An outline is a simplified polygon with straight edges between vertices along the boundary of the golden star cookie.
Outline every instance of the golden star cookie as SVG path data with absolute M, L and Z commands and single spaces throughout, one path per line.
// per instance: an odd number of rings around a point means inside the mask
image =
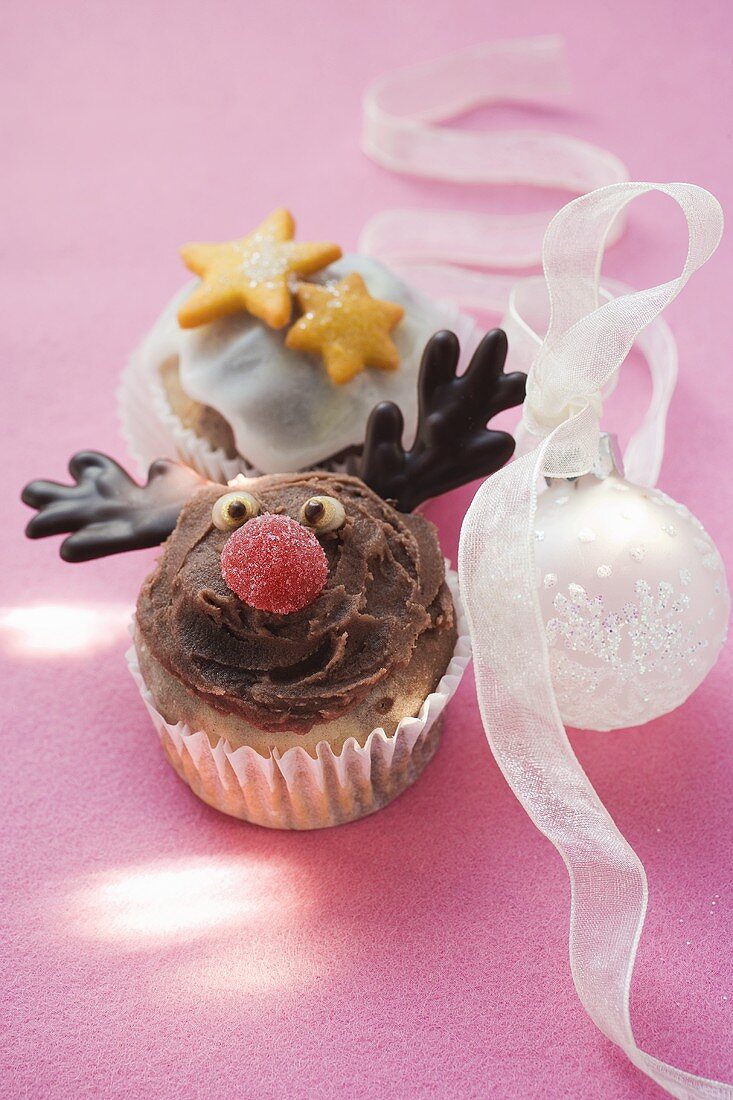
M 389 334 L 404 316 L 403 308 L 393 303 L 372 298 L 361 276 L 352 272 L 337 284 L 330 286 L 300 283 L 295 294 L 303 314 L 288 331 L 285 343 L 290 348 L 321 355 L 331 380 L 337 384 L 345 384 L 368 366 L 390 371 L 399 367 L 399 353 Z
M 292 240 L 295 228 L 293 217 L 286 209 L 279 209 L 269 216 L 259 227 L 246 237 L 230 242 L 189 244 L 180 249 L 184 262 L 189 269 L 201 277 L 201 283 L 179 309 L 178 318 L 181 327 L 193 328 L 238 311 L 245 311 L 259 318 L 272 328 L 281 328 L 290 320 L 292 305 L 290 282 L 293 277 L 311 274 L 340 258 L 341 250 L 337 245 L 327 242 L 296 243 Z

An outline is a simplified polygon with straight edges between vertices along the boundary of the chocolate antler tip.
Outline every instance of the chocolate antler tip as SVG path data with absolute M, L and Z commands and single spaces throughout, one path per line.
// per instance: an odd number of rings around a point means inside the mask
M 436 332 L 428 341 L 426 347 L 437 346 L 445 346 L 460 351 L 460 345 L 457 335 L 452 331 L 447 329 L 443 329 Z
M 503 370 L 507 352 L 507 335 L 500 329 L 494 329 L 485 336 L 476 350 L 466 371 L 458 377 L 460 347 L 456 335 L 448 330 L 439 331 L 429 340 L 422 357 L 419 380 L 419 413 L 416 437 L 411 449 L 405 452 L 402 442 L 402 415 L 393 403 L 384 403 L 373 409 L 368 425 L 362 465 L 362 478 L 385 499 L 394 499 L 401 510 L 409 511 L 425 500 L 495 471 L 509 459 L 514 449 L 514 441 L 508 433 L 495 431 L 487 427 L 488 422 L 501 411 L 520 404 L 524 399 L 526 376 L 519 373 L 504 375 Z

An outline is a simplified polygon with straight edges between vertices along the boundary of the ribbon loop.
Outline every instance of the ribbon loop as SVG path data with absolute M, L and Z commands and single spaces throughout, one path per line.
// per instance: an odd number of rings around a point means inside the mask
M 563 40 L 559 35 L 481 44 L 440 59 L 392 73 L 373 83 L 364 96 L 362 142 L 364 152 L 383 167 L 399 173 L 464 183 L 525 184 L 536 187 L 556 187 L 576 194 L 629 178 L 625 165 L 609 151 L 565 134 L 531 130 L 470 132 L 436 125 L 478 105 L 511 102 L 528 105 L 566 99 L 569 84 Z M 494 216 L 461 212 L 399 210 L 380 213 L 364 228 L 359 250 L 388 259 L 392 264 L 461 263 L 508 268 L 531 267 L 539 263 L 543 236 L 550 218 L 548 213 Z M 620 221 L 613 229 L 617 237 L 624 229 Z M 411 269 L 413 282 L 420 277 Z
M 543 262 L 550 308 L 549 326 L 530 369 L 523 420 L 524 432 L 541 436 L 575 414 L 584 401 L 597 411 L 599 422 L 605 388 L 614 381 L 617 372 L 638 336 L 678 294 L 693 273 L 712 255 L 722 235 L 723 217 L 719 202 L 708 192 L 696 185 L 633 183 L 612 185 L 583 196 L 566 205 L 549 224 L 543 247 Z M 614 223 L 634 197 L 654 191 L 670 196 L 680 207 L 687 221 L 689 243 L 685 262 L 679 277 L 647 289 L 600 301 L 600 271 L 606 244 Z M 652 456 L 657 468 L 662 456 Z
M 535 568 L 534 531 L 538 484 L 543 477 L 574 477 L 591 469 L 598 451 L 601 398 L 638 333 L 677 295 L 689 277 L 714 251 L 722 231 L 722 212 L 716 199 L 701 188 L 683 185 L 631 184 L 607 187 L 576 200 L 558 214 L 548 229 L 544 251 L 550 306 L 549 327 L 531 368 L 524 424 L 526 442 L 531 431 L 540 435 L 535 447 L 486 481 L 475 496 L 462 525 L 459 553 L 459 575 L 473 641 L 477 693 L 484 727 L 497 763 L 532 820 L 557 849 L 568 868 L 571 884 L 570 962 L 574 981 L 583 1006 L 602 1032 L 622 1048 L 633 1063 L 674 1096 L 685 1098 L 731 1098 L 729 1086 L 680 1071 L 642 1052 L 634 1039 L 629 1012 L 630 983 L 648 899 L 645 869 L 604 808 L 574 754 L 562 724 L 553 689 Z M 599 304 L 599 267 L 612 222 L 633 197 L 655 189 L 677 200 L 687 219 L 690 238 L 687 259 L 678 278 L 640 292 L 627 293 Z
M 609 152 L 565 135 L 545 132 L 463 132 L 433 125 L 477 104 L 513 101 L 528 105 L 564 97 L 569 87 L 563 41 L 557 36 L 485 44 L 386 76 L 371 86 L 364 98 L 363 146 L 367 155 L 388 169 L 412 175 L 474 182 L 556 185 L 580 193 L 628 179 L 624 165 Z M 503 325 L 509 338 L 509 370 L 528 370 L 547 328 L 547 291 L 544 279 L 531 278 L 518 282 L 505 272 L 539 265 L 549 213 L 500 215 L 462 211 L 390 210 L 379 213 L 363 228 L 359 250 L 384 259 L 430 297 L 448 300 L 460 308 L 492 311 L 504 316 Z M 656 319 L 642 332 L 638 343 L 648 362 L 653 382 L 652 402 L 626 451 L 625 462 L 629 476 L 642 485 L 656 483 L 663 451 L 666 415 L 677 377 L 676 346 L 665 322 Z M 590 392 L 578 385 L 575 393 L 556 398 L 554 415 L 544 415 L 532 394 L 527 407 L 540 436 L 578 406 L 574 396 Z M 597 288 L 597 301 L 606 302 L 630 289 L 609 280 Z M 605 233 L 605 246 L 612 244 L 623 230 L 623 208 L 610 222 Z M 520 429 L 519 449 L 528 446 L 526 429 Z M 616 383 L 612 377 L 602 389 L 606 396 Z

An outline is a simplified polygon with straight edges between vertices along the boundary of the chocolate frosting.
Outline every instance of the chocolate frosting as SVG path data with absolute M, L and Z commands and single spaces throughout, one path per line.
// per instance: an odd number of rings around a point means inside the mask
M 298 519 L 302 504 L 314 494 L 338 497 L 347 513 L 342 529 L 319 537 L 329 562 L 329 577 L 323 592 L 303 610 L 284 616 L 257 611 L 244 603 L 226 586 L 220 571 L 220 554 L 229 535 L 213 526 L 210 509 L 226 487 L 209 485 L 197 492 L 185 506 L 158 565 L 141 590 L 137 611 L 139 629 L 153 656 L 189 689 L 219 711 L 238 715 L 262 729 L 307 732 L 316 722 L 333 719 L 363 699 L 375 684 L 409 662 L 419 637 L 431 629 L 455 631 L 454 613 L 435 529 L 424 517 L 400 515 L 357 478 L 311 471 L 300 475 L 274 475 L 248 480 L 245 488 L 257 498 L 263 512 L 280 513 Z

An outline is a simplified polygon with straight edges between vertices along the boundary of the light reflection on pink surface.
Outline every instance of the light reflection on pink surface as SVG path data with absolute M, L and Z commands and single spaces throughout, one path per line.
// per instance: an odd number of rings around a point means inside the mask
M 223 944 L 220 940 L 213 950 L 188 958 L 185 962 L 158 966 L 151 977 L 149 995 L 167 1004 L 174 998 L 179 1002 L 200 1004 L 202 992 L 214 1001 L 241 1005 L 242 994 L 250 998 L 276 990 L 281 992 L 293 989 L 309 988 L 328 971 L 327 952 L 312 941 L 306 948 L 299 944 L 297 951 L 292 950 L 292 941 L 283 949 L 282 928 L 274 928 L 259 936 L 234 934 Z
M 53 604 L 52 603 L 0 608 L 0 647 L 9 654 L 25 657 L 42 657 L 72 656 L 93 651 L 113 644 L 125 635 L 132 616 L 132 608 L 127 604 Z
M 95 940 L 117 942 L 132 950 L 172 940 L 178 943 L 207 935 L 211 930 L 228 926 L 243 928 L 264 921 L 268 926 L 289 920 L 294 909 L 302 907 L 303 899 L 289 881 L 286 867 L 241 856 L 233 859 L 197 857 L 167 862 L 153 862 L 137 867 L 109 872 L 90 878 L 65 901 L 64 910 L 71 918 L 70 928 L 77 934 Z

